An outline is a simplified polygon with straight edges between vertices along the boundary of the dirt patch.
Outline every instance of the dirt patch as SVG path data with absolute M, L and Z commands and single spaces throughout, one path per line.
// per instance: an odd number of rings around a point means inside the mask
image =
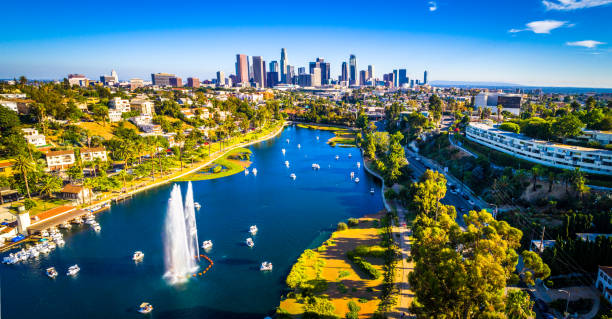
M 565 186 L 559 183 L 554 183 L 550 192 L 549 191 L 549 183 L 545 181 L 538 181 L 535 192 L 533 189 L 533 183 L 529 184 L 521 196 L 521 199 L 531 202 L 533 202 L 543 198 L 548 199 L 550 198 L 558 200 L 563 198 L 567 195 L 565 190 Z

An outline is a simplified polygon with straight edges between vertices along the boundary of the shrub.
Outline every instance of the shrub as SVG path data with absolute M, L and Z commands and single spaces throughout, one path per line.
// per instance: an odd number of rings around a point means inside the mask
M 378 279 L 380 276 L 380 272 L 371 264 L 360 257 L 353 257 L 352 259 L 353 263 L 357 266 L 372 279 Z
M 348 308 L 350 312 L 357 312 L 361 310 L 361 306 L 360 308 L 355 302 L 351 300 L 351 301 L 348 302 Z
M 221 172 L 222 168 L 221 165 L 217 165 L 213 167 L 212 171 L 213 173 L 217 173 Z
M 335 312 L 335 308 L 331 302 L 328 299 L 320 297 L 312 297 L 308 299 L 308 303 L 304 305 L 304 309 L 305 313 L 304 312 L 303 318 L 336 318 Z
M 337 230 L 340 231 L 347 230 L 348 228 L 347 224 L 343 222 L 339 222 L 337 226 Z
M 32 200 L 28 198 L 29 199 L 25 199 L 24 202 L 25 209 L 28 210 L 34 207 L 36 207 L 36 203 Z
M 338 272 L 338 278 L 342 278 L 350 276 L 350 271 L 342 270 Z
M 501 124 L 500 123 L 499 128 L 500 130 L 516 133 L 520 133 L 520 127 L 518 124 L 510 122 L 505 122 Z
M 348 221 L 348 226 L 351 227 L 357 226 L 359 224 L 359 220 L 355 218 L 349 218 Z

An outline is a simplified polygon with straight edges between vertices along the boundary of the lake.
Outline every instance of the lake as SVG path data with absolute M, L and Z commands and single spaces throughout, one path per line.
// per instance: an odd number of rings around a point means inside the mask
M 251 169 L 257 167 L 258 175 L 241 173 L 221 179 L 193 182 L 195 200 L 203 206 L 196 213 L 199 241 L 213 240 L 213 249 L 206 254 L 215 262 L 209 273 L 191 279 L 185 284 L 171 286 L 162 277 L 164 270 L 162 233 L 168 200 L 173 183 L 137 194 L 132 199 L 112 206 L 110 210 L 96 215 L 103 230 L 97 234 L 84 225 L 63 231 L 66 245 L 53 251 L 49 255 L 15 265 L 0 265 L 2 296 L 2 315 L 6 318 L 141 318 L 136 307 L 145 300 L 155 306 L 151 318 L 261 318 L 273 313 L 286 286 L 284 281 L 292 265 L 304 249 L 316 247 L 326 239 L 339 221 L 383 210 L 379 182 L 365 173 L 360 152 L 355 148 L 331 147 L 325 143 L 334 133 L 289 126 L 275 138 L 250 146 L 253 152 Z M 250 225 L 257 225 L 259 232 L 254 237 L 255 247 L 249 249 L 244 243 Z M 67 267 L 77 263 L 82 271 L 74 278 L 66 275 Z M 261 261 L 271 261 L 275 267 L 271 273 L 259 272 Z M 144 262 L 135 265 L 131 258 L 136 249 L 145 253 Z M 55 266 L 60 275 L 55 279 L 46 277 L 45 268 Z M 351 170 L 360 178 L 359 184 L 350 180 Z M 322 168 L 316 171 L 310 167 L 315 162 Z M 200 269 L 205 269 L 209 264 L 202 259 Z M 179 183 L 185 194 L 187 183 Z M 292 172 L 298 177 L 294 180 L 288 177 Z M 288 169 L 284 164 L 285 159 L 291 163 Z M 370 194 L 370 188 L 375 188 L 375 195 Z M 362 162 L 360 170 L 355 165 Z M 286 155 L 281 152 L 285 147 Z

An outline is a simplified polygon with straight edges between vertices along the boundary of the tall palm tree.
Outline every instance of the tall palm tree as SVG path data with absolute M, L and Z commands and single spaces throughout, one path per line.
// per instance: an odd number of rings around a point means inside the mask
M 41 182 L 40 187 L 39 189 L 41 194 L 45 195 L 46 198 L 50 198 L 52 194 L 60 191 L 62 187 L 62 181 L 58 177 L 51 175 L 46 175 L 42 178 Z
M 102 161 L 101 160 L 99 157 L 95 157 L 93 161 L 93 167 L 94 177 L 97 177 L 97 169 L 99 168 Z
M 501 115 L 503 108 L 503 107 L 501 104 L 497 106 L 497 112 L 498 122 L 501 122 Z
M 31 197 L 28 178 L 28 172 L 34 171 L 35 167 L 35 163 L 30 160 L 26 157 L 22 155 L 18 155 L 16 159 L 15 158 L 14 166 L 16 170 L 20 172 L 24 179 L 28 198 L 31 199 Z
M 121 171 L 127 173 L 128 165 L 128 161 L 133 155 L 133 147 L 132 149 L 133 144 L 127 140 L 124 140 L 121 146 L 117 151 L 117 155 L 118 157 L 123 159 L 124 163 L 123 170 Z M 123 180 L 124 187 L 125 189 L 125 174 L 119 174 L 122 176 Z
M 141 138 L 134 141 L 134 151 L 135 151 L 138 158 L 139 165 L 142 164 L 142 155 L 145 150 L 146 147 L 142 138 Z
M 543 171 L 543 169 L 541 166 L 537 165 L 533 167 L 532 167 L 531 171 L 532 175 L 533 185 L 533 191 L 537 190 L 536 189 L 537 177 L 541 175 Z
M 89 204 L 91 204 L 91 199 L 93 191 L 93 187 L 94 188 L 96 183 L 94 179 L 90 178 L 87 178 L 83 180 L 83 184 L 84 188 L 88 188 L 89 190 L 88 194 L 89 200 Z

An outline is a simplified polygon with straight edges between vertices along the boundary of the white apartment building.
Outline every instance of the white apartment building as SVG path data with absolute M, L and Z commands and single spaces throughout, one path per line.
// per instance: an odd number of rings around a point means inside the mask
M 498 92 L 480 92 L 474 99 L 474 109 L 478 109 L 479 107 L 483 109 L 487 108 L 491 109 L 491 114 L 497 114 L 497 106 L 501 104 L 503 108 L 502 112 L 507 111 L 513 114 L 518 116 L 520 113 L 520 108 L 522 101 L 522 94 L 506 94 Z
M 131 110 L 139 110 L 141 115 L 145 115 L 152 116 L 154 112 L 154 103 L 151 101 L 139 99 L 135 99 L 130 102 L 130 106 Z
M 104 147 L 96 147 L 94 148 L 82 148 L 80 151 L 80 155 L 83 162 L 87 162 L 92 161 L 97 158 L 98 158 L 102 161 L 107 161 L 107 153 Z
M 16 101 L 6 100 L 0 100 L 0 105 L 9 109 L 15 112 L 18 112 L 18 106 Z
M 597 280 L 595 286 L 602 294 L 608 302 L 612 303 L 612 267 L 606 266 L 599 266 Z
M 64 151 L 49 151 L 46 155 L 47 166 L 48 170 L 54 171 L 58 170 L 61 171 L 65 170 L 75 164 L 75 156 L 73 150 L 66 150 Z
M 108 113 L 109 115 L 109 120 L 111 123 L 114 122 L 118 122 L 122 120 L 122 116 L 123 112 L 120 110 L 113 109 L 109 109 Z
M 523 135 L 504 131 L 488 125 L 480 123 L 470 123 L 466 130 L 466 137 L 475 142 L 519 158 L 547 166 L 573 170 L 575 168 L 580 168 L 583 172 L 607 175 L 612 175 L 612 151 L 574 146 L 565 145 L 529 138 Z
M 119 97 L 115 97 L 109 101 L 109 103 L 110 107 L 114 109 L 119 110 L 122 112 L 131 112 L 130 101 L 126 99 L 122 99 Z
M 612 143 L 612 132 L 610 131 L 587 130 L 583 130 L 582 135 L 576 137 L 574 140 L 585 142 L 596 142 L 602 145 L 607 145 Z
M 28 143 L 29 143 L 38 147 L 46 145 L 46 139 L 44 135 L 39 134 L 39 133 L 36 129 L 32 128 L 23 128 L 22 131 L 24 136 Z

